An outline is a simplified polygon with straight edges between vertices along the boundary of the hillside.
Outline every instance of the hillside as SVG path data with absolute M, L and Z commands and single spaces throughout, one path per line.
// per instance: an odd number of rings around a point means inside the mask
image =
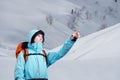
M 56 0 L 50 0 L 52 1 L 46 0 L 32 0 L 28 1 L 22 0 L 18 1 L 14 0 L 1 0 L 0 7 L 0 22 L 1 20 L 0 27 L 0 37 L 0 47 L 4 49 L 4 48 L 10 50 L 15 50 L 16 46 L 19 42 L 26 41 L 27 41 L 27 35 L 30 30 L 35 29 L 42 29 L 46 34 L 44 46 L 44 48 L 48 49 L 52 49 L 60 45 L 72 34 L 74 30 L 79 30 L 81 31 L 81 35 L 82 37 L 87 35 L 105 28 L 111 26 L 120 22 L 120 17 L 117 15 L 120 15 L 120 10 L 119 12 L 120 6 L 120 1 L 116 2 L 113 0 L 105 0 L 107 1 L 102 0 L 98 1 L 98 0 L 60 0 L 62 1 Z M 6 45 L 7 43 L 7 47 Z
M 57 62 L 54 65 L 49 68 L 49 79 L 51 80 L 55 79 L 60 80 L 96 80 L 119 80 L 120 78 L 120 58 L 120 42 L 119 44 L 120 38 L 120 24 L 118 24 L 116 25 L 106 29 L 92 34 L 83 38 L 78 39 L 77 41 L 72 48 L 67 54 L 67 55 Z
M 48 69 L 49 76 L 49 80 L 57 79 L 58 80 L 75 80 L 73 79 L 81 80 L 79 79 L 86 80 L 119 80 L 120 78 L 120 57 L 120 42 L 119 44 L 120 38 L 120 24 L 116 24 L 116 25 L 98 32 L 92 34 L 88 36 L 81 38 L 78 39 L 69 52 L 65 56 L 50 67 Z M 8 54 L 5 54 L 1 52 L 0 55 L 0 67 L 1 65 L 0 72 L 0 80 L 14 80 L 14 69 L 16 61 L 14 54 L 9 55 L 8 53 L 12 53 L 13 52 L 12 50 L 8 51 L 6 48 L 4 51 Z M 57 50 L 61 47 L 59 47 L 53 50 L 53 51 Z M 2 47 L 1 49 L 0 47 L 0 51 L 3 51 Z

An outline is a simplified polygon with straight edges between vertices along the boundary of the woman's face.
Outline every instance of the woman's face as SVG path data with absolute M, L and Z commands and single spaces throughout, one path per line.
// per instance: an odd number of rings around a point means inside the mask
M 43 42 L 43 35 L 41 34 L 39 34 L 35 37 L 34 42 Z

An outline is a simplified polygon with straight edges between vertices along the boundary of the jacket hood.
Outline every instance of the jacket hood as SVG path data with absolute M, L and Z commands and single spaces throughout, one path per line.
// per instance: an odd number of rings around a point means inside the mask
M 33 30 L 29 32 L 28 37 L 28 42 L 31 43 L 31 40 L 34 34 L 40 30 Z
M 38 32 L 40 31 L 38 30 L 33 30 L 29 32 L 28 37 L 28 43 L 29 41 L 28 46 L 29 49 L 28 49 L 30 53 L 40 53 L 42 50 L 42 43 L 41 42 L 31 43 L 31 41 L 34 35 Z

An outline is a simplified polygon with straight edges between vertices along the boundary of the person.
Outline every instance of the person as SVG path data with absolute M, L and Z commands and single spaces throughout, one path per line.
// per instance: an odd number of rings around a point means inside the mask
M 43 56 L 37 55 L 28 56 L 28 58 L 27 62 L 25 62 L 22 51 L 20 53 L 18 56 L 15 67 L 14 76 L 15 80 L 48 80 L 47 68 L 61 58 L 69 51 L 77 39 L 80 37 L 79 32 L 80 31 L 75 31 L 70 38 L 69 37 L 65 43 L 64 43 L 63 47 L 61 47 L 58 51 L 54 52 L 46 51 L 47 61 L 45 61 Z M 33 30 L 29 32 L 28 37 L 28 52 L 33 54 L 36 53 L 42 53 L 42 44 L 43 44 L 45 39 L 44 38 L 45 35 L 43 31 L 41 30 Z

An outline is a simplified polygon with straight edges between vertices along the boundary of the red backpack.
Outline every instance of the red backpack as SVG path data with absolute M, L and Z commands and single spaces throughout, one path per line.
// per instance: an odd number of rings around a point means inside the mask
M 47 58 L 45 50 L 42 50 L 42 53 L 37 54 L 39 53 L 35 54 L 37 53 L 31 54 L 30 52 L 28 55 L 28 42 L 22 42 L 18 44 L 16 50 L 15 54 L 17 59 L 19 54 L 22 50 L 23 55 L 24 53 L 24 58 L 25 62 L 28 60 L 28 56 L 33 55 L 42 55 L 47 63 Z

